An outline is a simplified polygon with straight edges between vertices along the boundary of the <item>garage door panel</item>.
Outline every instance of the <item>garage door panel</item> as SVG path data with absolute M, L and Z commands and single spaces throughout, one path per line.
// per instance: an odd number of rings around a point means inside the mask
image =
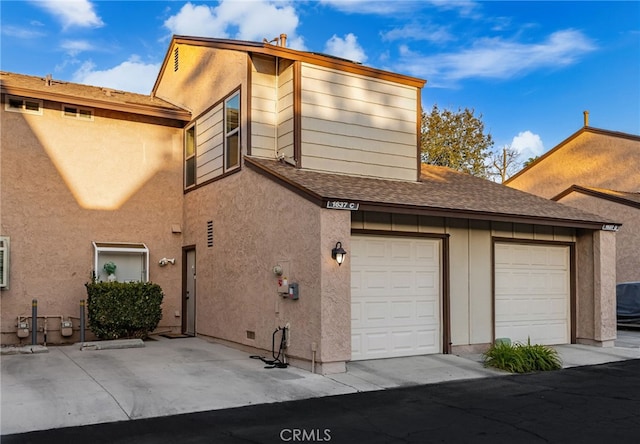
M 533 343 L 557 344 L 570 342 L 570 315 L 569 311 L 570 289 L 569 248 L 565 246 L 504 244 L 495 244 L 495 337 L 508 337 L 515 341 L 526 342 L 529 337 Z
M 440 241 L 431 239 L 396 238 L 371 236 L 353 236 L 351 246 L 353 253 L 351 257 L 352 281 L 361 279 L 361 284 L 352 285 L 352 360 L 405 356 L 429 353 L 438 353 L 440 349 L 440 286 L 439 272 Z

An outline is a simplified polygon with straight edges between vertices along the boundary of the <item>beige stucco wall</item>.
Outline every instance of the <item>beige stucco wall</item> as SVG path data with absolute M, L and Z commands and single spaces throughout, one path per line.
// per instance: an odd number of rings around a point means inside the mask
M 155 92 L 156 96 L 190 111 L 195 118 L 232 91 L 242 85 L 243 92 L 247 91 L 246 85 L 248 56 L 243 52 L 225 50 L 179 44 L 174 44 L 170 49 L 169 54 L 173 55 L 177 46 L 179 53 L 179 63 L 178 70 L 174 72 L 174 63 L 168 63 L 160 74 L 160 80 Z M 246 93 L 243 95 L 241 108 L 247 110 L 247 101 Z
M 578 230 L 576 249 L 577 253 L 576 268 L 577 268 L 576 337 L 577 342 L 581 343 L 604 346 L 612 346 L 617 334 L 616 327 L 616 288 L 615 261 L 616 257 L 615 232 Z
M 560 202 L 616 221 L 622 225 L 616 235 L 616 249 L 617 261 L 615 274 L 617 282 L 625 282 L 640 281 L 640 209 L 576 192 L 574 192 L 562 198 Z
M 510 180 L 507 185 L 511 187 L 532 193 L 547 198 L 551 198 L 575 184 L 585 186 L 611 189 L 619 191 L 640 192 L 640 140 L 631 139 L 590 132 L 584 132 L 545 158 L 541 159 L 520 175 Z
M 31 315 L 31 299 L 38 299 L 40 316 L 79 316 L 79 301 L 86 298 L 85 283 L 91 279 L 94 255 L 92 241 L 109 242 L 144 242 L 150 249 L 150 279 L 161 285 L 165 293 L 161 330 L 180 326 L 180 302 L 181 278 L 179 265 L 160 268 L 157 264 L 162 257 L 180 257 L 182 243 L 180 234 L 172 234 L 171 225 L 181 223 L 182 131 L 157 120 L 97 110 L 93 121 L 79 121 L 63 117 L 60 103 L 46 102 L 42 116 L 1 111 L 0 234 L 11 238 L 10 289 L 0 292 L 2 307 L 2 343 L 16 343 L 15 327 L 17 315 Z M 52 319 L 48 322 L 48 343 L 60 342 L 59 321 Z M 79 341 L 78 331 L 64 343 Z
M 454 349 L 463 350 L 492 343 L 493 337 L 493 279 L 492 250 L 494 237 L 515 239 L 564 242 L 578 242 L 577 255 L 578 280 L 580 284 L 576 289 L 576 297 L 579 302 L 580 314 L 576 320 L 580 338 L 601 341 L 609 340 L 612 330 L 615 335 L 615 315 L 611 318 L 611 305 L 615 306 L 615 286 L 611 286 L 611 277 L 616 275 L 612 269 L 615 257 L 611 249 L 615 252 L 615 239 L 604 231 L 600 239 L 598 252 L 594 252 L 594 232 L 584 232 L 579 239 L 571 228 L 558 227 L 420 216 L 396 214 L 359 212 L 353 214 L 352 229 L 358 229 L 445 234 L 449 234 L 449 282 L 451 341 Z M 594 316 L 595 304 L 600 307 L 600 316 Z M 596 262 L 600 268 L 594 272 Z
M 195 245 L 197 262 L 196 299 L 196 329 L 198 334 L 268 351 L 270 357 L 272 334 L 276 328 L 290 324 L 291 341 L 287 353 L 290 359 L 307 362 L 299 364 L 307 368 L 312 358 L 312 343 L 317 345 L 316 360 L 328 368 L 315 370 L 330 372 L 332 362 L 344 371 L 344 361 L 350 359 L 349 298 L 349 266 L 338 267 L 329 255 L 336 241 L 348 242 L 350 226 L 349 213 L 323 209 L 245 166 L 240 172 L 185 194 L 185 245 Z M 277 263 L 283 267 L 288 281 L 299 283 L 300 299 L 296 301 L 282 298 L 277 292 L 277 279 L 272 270 Z M 206 221 L 213 221 L 213 247 L 206 247 Z M 255 333 L 255 339 L 248 339 L 247 331 Z

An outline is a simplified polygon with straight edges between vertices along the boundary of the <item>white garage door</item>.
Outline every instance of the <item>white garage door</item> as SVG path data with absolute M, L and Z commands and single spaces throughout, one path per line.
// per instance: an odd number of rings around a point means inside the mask
M 532 245 L 512 243 L 495 243 L 495 338 L 505 338 L 526 343 L 529 337 L 532 344 L 564 344 L 570 342 L 570 255 L 568 246 Z
M 373 236 L 354 236 L 351 240 L 351 288 L 352 360 L 397 357 L 441 352 L 440 315 L 440 240 Z

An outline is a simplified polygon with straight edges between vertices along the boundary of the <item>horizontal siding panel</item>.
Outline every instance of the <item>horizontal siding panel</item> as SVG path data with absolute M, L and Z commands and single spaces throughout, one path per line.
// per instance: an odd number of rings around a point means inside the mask
M 417 145 L 415 132 L 400 132 L 388 130 L 384 128 L 360 126 L 352 124 L 348 124 L 338 121 L 321 120 L 304 117 L 302 120 L 302 141 L 317 140 L 322 137 L 325 143 L 345 147 L 351 147 L 355 145 L 356 148 L 362 147 L 362 143 L 380 143 L 389 146 L 394 153 L 396 145 L 405 145 L 412 146 L 414 150 Z
M 363 122 L 369 121 L 371 126 L 376 126 L 376 121 L 385 121 L 390 128 L 409 123 L 413 123 L 414 131 L 417 120 L 417 113 L 415 109 L 405 109 L 373 104 L 365 102 L 356 98 L 347 98 L 335 96 L 328 96 L 323 93 L 308 91 L 303 91 L 302 95 L 303 115 L 316 115 L 319 117 L 351 121 L 356 118 Z
M 215 178 L 223 174 L 223 172 L 222 168 L 221 168 L 210 171 L 206 174 L 201 175 L 203 176 L 198 176 L 197 181 L 199 184 Z
M 252 124 L 258 123 L 266 125 L 273 127 L 275 119 L 275 113 L 271 112 L 256 110 L 254 109 L 252 113 Z
M 254 149 L 266 149 L 272 152 L 274 151 L 274 139 L 273 135 L 270 137 L 252 135 L 252 154 Z
M 303 85 L 303 91 L 334 97 L 342 97 L 359 101 L 370 106 L 392 107 L 416 111 L 417 101 L 417 96 L 415 90 L 412 90 L 412 97 L 406 97 L 394 95 L 396 89 L 389 88 L 389 91 L 373 91 L 367 87 L 370 83 L 364 84 L 364 88 L 354 86 L 347 84 L 338 84 L 315 79 L 305 78 Z
M 321 171 L 327 171 L 346 174 L 383 178 L 396 179 L 414 181 L 416 180 L 416 174 L 415 163 L 413 168 L 409 169 L 388 166 L 386 165 L 374 165 L 355 162 L 347 162 L 308 156 L 302 156 L 302 168 L 307 169 Z
M 303 62 L 301 72 L 302 79 L 305 83 L 309 78 L 339 85 L 347 85 L 371 92 L 379 92 L 396 96 L 416 99 L 416 92 L 417 88 L 385 80 L 377 79 L 353 73 L 349 73 L 315 65 L 304 63 Z
M 212 149 L 199 151 L 197 155 L 197 167 L 199 168 L 200 166 L 205 164 L 218 157 L 222 157 L 222 145 L 218 145 L 216 148 Z
M 273 100 L 275 94 L 274 85 L 268 85 L 252 84 L 252 96 L 254 99 L 257 98 L 269 99 Z
M 223 108 L 222 104 L 220 104 L 214 108 L 204 115 L 197 119 L 196 123 L 198 128 L 198 133 L 201 129 L 199 128 L 206 129 L 212 126 L 217 122 L 221 122 L 223 118 Z
M 215 140 L 221 140 L 222 136 L 222 122 L 218 122 L 217 124 L 208 128 L 201 128 L 197 133 L 196 137 L 196 141 L 198 149 L 202 149 L 204 147 L 210 147 L 212 143 L 219 143 Z
M 219 156 L 201 165 L 198 165 L 196 173 L 197 177 L 197 183 L 201 183 L 209 178 L 214 177 L 222 172 L 223 160 L 222 156 Z M 207 179 L 202 179 L 206 177 Z
M 257 136 L 274 137 L 274 127 L 273 125 L 256 122 L 254 121 L 251 127 L 252 131 L 252 137 Z
M 196 153 L 200 156 L 206 152 L 218 149 L 222 150 L 223 140 L 223 136 L 221 132 L 219 132 L 212 137 L 206 140 L 198 141 Z
M 375 165 L 384 165 L 415 170 L 416 158 L 415 149 L 413 156 L 404 156 L 385 153 L 378 153 L 366 150 L 347 149 L 325 145 L 318 145 L 309 143 L 305 143 L 302 148 L 303 156 L 308 156 L 340 161 L 367 163 Z
M 278 135 L 284 134 L 293 132 L 293 125 L 294 127 L 293 119 L 288 119 L 283 121 L 282 121 L 278 127 Z
M 275 109 L 275 100 L 266 99 L 258 98 L 253 98 L 251 105 L 252 110 L 265 112 L 274 113 Z

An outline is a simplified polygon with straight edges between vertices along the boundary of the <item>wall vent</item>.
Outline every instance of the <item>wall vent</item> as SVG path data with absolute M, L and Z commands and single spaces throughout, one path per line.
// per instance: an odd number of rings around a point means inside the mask
M 207 221 L 207 246 L 209 247 L 213 247 L 213 221 Z
M 179 47 L 176 47 L 174 50 L 174 72 L 178 71 L 179 67 Z

